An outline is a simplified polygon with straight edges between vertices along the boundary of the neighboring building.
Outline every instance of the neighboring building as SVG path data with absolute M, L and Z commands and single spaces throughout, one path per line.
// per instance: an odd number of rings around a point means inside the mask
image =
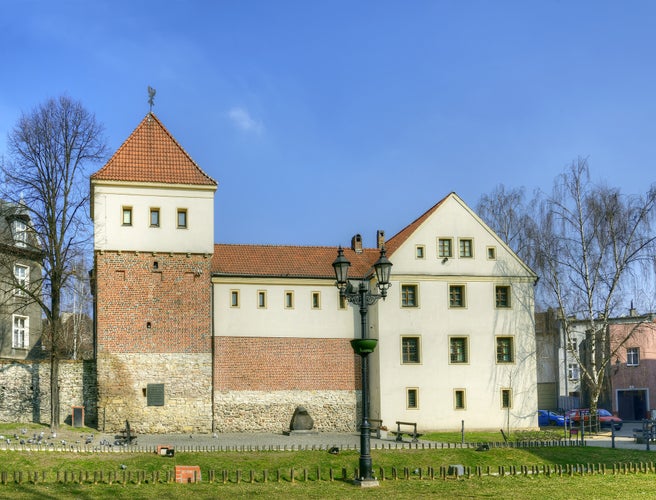
M 538 408 L 546 410 L 558 410 L 562 403 L 559 399 L 561 380 L 559 366 L 560 339 L 559 324 L 552 309 L 545 312 L 535 313 L 536 346 L 537 374 Z M 567 387 L 564 392 L 567 393 Z
M 631 316 L 614 319 L 609 327 L 611 346 L 617 352 L 611 361 L 610 376 L 612 391 L 612 409 L 624 420 L 640 420 L 646 418 L 652 418 L 656 409 L 656 315 L 652 313 L 638 317 L 633 310 Z
M 31 223 L 27 210 L 16 204 L 0 201 L 0 358 L 33 359 L 42 357 L 40 345 L 41 331 L 41 309 L 35 301 L 30 299 L 26 291 L 39 287 L 42 279 L 41 253 L 35 236 L 30 227 Z
M 95 302 L 99 393 L 98 416 L 101 428 L 119 429 L 126 419 L 143 432 L 280 431 L 287 428 L 296 406 L 305 406 L 320 431 L 352 431 L 357 427 L 360 404 L 360 362 L 348 342 L 361 335 L 358 309 L 340 300 L 331 264 L 337 255 L 337 247 L 213 244 L 214 181 L 202 172 L 153 114 L 148 115 L 104 167 L 91 176 L 92 213 L 95 231 Z M 372 266 L 384 244 L 393 266 L 389 296 L 369 309 L 369 335 L 380 340 L 371 360 L 370 414 L 392 427 L 397 420 L 417 422 L 420 429 L 460 429 L 463 420 L 468 429 L 533 428 L 537 426 L 536 354 L 533 293 L 536 276 L 453 192 L 385 243 L 383 231 L 377 235 L 375 248 L 364 248 L 360 234 L 355 236 L 345 254 L 352 264 L 349 278 L 372 283 Z

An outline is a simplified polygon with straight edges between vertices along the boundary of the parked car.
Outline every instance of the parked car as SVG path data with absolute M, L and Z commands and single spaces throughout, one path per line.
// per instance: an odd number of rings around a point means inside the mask
M 611 425 L 615 430 L 619 430 L 622 428 L 623 422 L 621 418 L 613 415 L 606 409 L 599 408 L 597 411 L 597 415 L 601 428 L 611 428 Z M 567 412 L 566 416 L 573 425 L 579 425 L 582 417 L 583 417 L 584 422 L 589 423 L 590 417 L 590 409 L 575 409 Z
M 544 410 L 538 410 L 538 423 L 540 427 L 551 426 L 564 426 L 566 421 L 566 417 L 565 416 L 552 411 Z

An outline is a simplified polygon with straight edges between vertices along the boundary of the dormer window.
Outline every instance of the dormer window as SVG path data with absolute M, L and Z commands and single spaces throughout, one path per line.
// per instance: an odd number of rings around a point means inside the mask
M 11 223 L 14 240 L 15 245 L 19 247 L 25 248 L 27 245 L 27 225 L 24 221 L 20 220 L 15 220 Z

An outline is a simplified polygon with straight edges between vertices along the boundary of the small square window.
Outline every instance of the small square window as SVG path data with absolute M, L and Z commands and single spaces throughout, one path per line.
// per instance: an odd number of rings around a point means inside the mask
M 402 346 L 402 364 L 416 364 L 420 363 L 420 338 L 417 336 L 405 336 L 401 338 Z
M 294 306 L 294 293 L 291 291 L 286 291 L 284 297 L 285 303 L 284 307 L 287 309 L 292 309 Z
M 468 354 L 467 337 L 450 337 L 449 341 L 450 343 L 450 363 L 455 364 L 459 364 L 468 363 Z
M 512 408 L 512 390 L 510 389 L 502 389 L 501 392 L 501 406 L 503 409 L 507 409 Z
M 267 296 L 266 291 L 261 290 L 257 292 L 257 306 L 259 309 L 263 309 L 267 307 Z
M 125 226 L 131 226 L 132 224 L 132 208 L 130 207 L 123 207 L 122 210 L 122 225 Z
M 472 239 L 467 238 L 459 239 L 459 258 L 469 258 L 473 257 L 473 244 Z
M 238 290 L 231 290 L 230 295 L 230 307 L 234 308 L 239 307 L 240 303 L 240 295 Z
M 466 407 L 465 394 L 465 390 L 463 389 L 457 389 L 455 390 L 454 391 L 454 408 L 457 410 L 464 410 Z
M 488 260 L 496 260 L 496 247 L 487 247 L 487 256 Z
M 465 299 L 465 285 L 449 285 L 449 306 L 452 308 L 464 308 L 466 304 Z
M 640 357 L 639 352 L 639 348 L 637 347 L 633 347 L 631 348 L 627 348 L 627 366 L 638 366 L 639 364 Z
M 496 308 L 509 308 L 511 305 L 511 291 L 510 286 L 504 286 L 495 286 L 495 300 Z
M 417 285 L 411 285 L 405 284 L 401 286 L 401 297 L 402 301 L 401 306 L 404 307 L 418 307 L 417 295 L 417 291 L 418 289 Z
M 579 365 L 575 363 L 571 363 L 569 364 L 568 365 L 568 379 L 571 380 L 579 380 L 580 375 L 579 366 Z
M 448 258 L 452 257 L 452 239 L 448 238 L 438 238 L 438 258 Z
M 407 409 L 417 409 L 419 408 L 418 401 L 418 389 L 416 388 L 408 388 L 406 393 L 407 399 Z
M 177 227 L 180 228 L 187 228 L 188 221 L 187 220 L 187 210 L 185 209 L 178 209 L 177 212 Z
M 497 363 L 514 363 L 514 354 L 513 337 L 496 337 L 496 355 Z
M 425 259 L 425 247 L 422 245 L 417 245 L 416 248 L 416 259 Z
M 160 225 L 160 212 L 159 208 L 151 208 L 150 211 L 150 226 L 153 227 L 159 227 Z
M 311 305 L 312 309 L 320 309 L 321 305 L 321 300 L 320 292 L 312 292 L 311 299 Z

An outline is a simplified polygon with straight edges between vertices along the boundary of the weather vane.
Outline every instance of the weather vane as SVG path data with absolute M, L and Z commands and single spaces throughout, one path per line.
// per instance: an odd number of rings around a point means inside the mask
M 148 101 L 150 108 L 150 113 L 152 113 L 152 108 L 154 105 L 154 98 L 156 94 L 156 89 L 155 89 L 150 86 L 148 86 L 148 93 L 149 97 Z

